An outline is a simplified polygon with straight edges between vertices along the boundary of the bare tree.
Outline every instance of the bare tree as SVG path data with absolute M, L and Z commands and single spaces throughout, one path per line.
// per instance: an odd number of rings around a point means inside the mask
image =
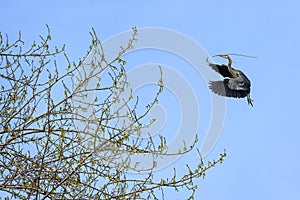
M 189 198 L 192 198 L 197 187 L 192 181 L 197 178 L 204 177 L 208 169 L 223 161 L 227 153 L 223 152 L 217 160 L 205 164 L 199 155 L 199 165 L 192 169 L 187 165 L 186 174 L 178 176 L 175 169 L 172 177 L 156 178 L 153 170 L 155 163 L 149 167 L 149 171 L 136 177 L 128 175 L 128 170 L 136 170 L 130 160 L 131 155 L 142 154 L 149 154 L 155 156 L 166 154 L 167 142 L 163 136 L 158 143 L 151 138 L 146 142 L 138 137 L 131 137 L 138 134 L 144 128 L 151 125 L 152 121 L 146 123 L 142 120 L 158 101 L 158 97 L 163 91 L 163 81 L 160 77 L 157 83 L 157 93 L 152 102 L 147 105 L 144 113 L 137 115 L 135 111 L 138 104 L 138 98 L 131 94 L 124 99 L 123 93 L 130 88 L 123 65 L 127 63 L 121 58 L 126 52 L 134 47 L 137 30 L 133 28 L 132 37 L 128 39 L 128 45 L 121 48 L 119 53 L 113 60 L 106 60 L 105 53 L 99 40 L 94 31 L 91 32 L 92 43 L 84 57 L 79 62 L 71 62 L 65 52 L 65 47 L 50 47 L 51 43 L 50 29 L 46 26 L 48 31 L 45 37 L 41 36 L 38 42 L 34 42 L 28 47 L 22 39 L 21 32 L 16 40 L 10 41 L 8 35 L 0 34 L 0 153 L 0 191 L 8 199 L 117 199 L 164 198 L 164 188 L 173 188 L 176 192 L 186 189 L 191 191 Z M 195 147 L 193 145 L 182 150 L 177 154 L 185 154 Z M 86 101 L 92 97 L 93 101 Z

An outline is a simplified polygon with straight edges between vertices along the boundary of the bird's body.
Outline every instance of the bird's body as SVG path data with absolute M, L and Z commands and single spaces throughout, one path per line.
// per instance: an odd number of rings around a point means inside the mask
M 222 75 L 225 79 L 221 81 L 211 81 L 210 84 L 209 88 L 215 93 L 222 96 L 238 98 L 242 98 L 247 97 L 248 105 L 249 103 L 252 107 L 253 105 L 253 101 L 250 97 L 250 92 L 251 82 L 243 72 L 239 70 L 237 70 L 231 67 L 232 62 L 229 56 L 227 55 L 216 55 L 227 59 L 228 59 L 228 65 L 223 65 L 225 64 L 220 65 L 211 63 L 208 63 L 210 67 L 217 72 Z

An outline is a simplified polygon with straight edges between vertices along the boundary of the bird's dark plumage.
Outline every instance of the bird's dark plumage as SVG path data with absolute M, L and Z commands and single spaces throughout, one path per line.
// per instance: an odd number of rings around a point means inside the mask
M 214 63 L 209 63 L 209 66 L 211 66 L 213 70 L 214 70 L 218 73 L 222 75 L 223 77 L 227 77 L 232 78 L 232 74 L 229 72 L 228 67 L 229 66 L 222 64 L 223 65 L 212 64 Z
M 217 55 L 219 56 L 228 59 L 228 65 L 223 65 L 225 64 L 220 65 L 211 63 L 208 62 L 209 66 L 214 70 L 226 78 L 222 81 L 211 81 L 209 87 L 213 92 L 219 95 L 229 97 L 238 98 L 242 98 L 247 97 L 248 105 L 249 103 L 252 107 L 253 105 L 253 101 L 250 97 L 250 89 L 251 85 L 250 81 L 244 73 L 231 67 L 231 60 L 229 56 L 227 55 Z
M 247 91 L 243 90 L 239 90 L 230 88 L 230 83 L 228 83 L 232 80 L 228 79 L 224 79 L 223 81 L 211 81 L 210 84 L 209 88 L 215 93 L 221 96 L 224 96 L 238 98 L 243 98 L 247 96 Z

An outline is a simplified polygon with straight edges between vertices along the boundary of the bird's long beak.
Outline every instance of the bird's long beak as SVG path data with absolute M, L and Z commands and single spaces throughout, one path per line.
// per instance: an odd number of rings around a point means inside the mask
M 227 59 L 228 55 L 224 54 L 217 54 L 212 57 L 216 57 L 215 56 L 221 57 Z

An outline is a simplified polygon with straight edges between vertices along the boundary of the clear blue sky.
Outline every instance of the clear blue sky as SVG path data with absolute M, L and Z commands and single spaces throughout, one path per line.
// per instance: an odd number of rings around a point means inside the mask
M 227 99 L 226 117 L 222 134 L 217 144 L 206 160 L 214 159 L 226 148 L 228 155 L 224 163 L 208 171 L 206 178 L 197 182 L 199 188 L 195 198 L 212 200 L 223 199 L 234 200 L 247 199 L 298 199 L 300 195 L 300 163 L 299 159 L 300 149 L 299 121 L 300 117 L 300 88 L 298 79 L 300 71 L 299 60 L 300 41 L 299 14 L 300 2 L 296 0 L 274 1 L 249 0 L 245 1 L 231 0 L 226 1 L 206 0 L 200 0 L 182 1 L 178 0 L 166 1 L 139 1 L 135 0 L 121 1 L 98 1 L 94 0 L 76 1 L 20 1 L 13 0 L 1 2 L 0 23 L 1 32 L 16 36 L 18 31 L 22 30 L 25 40 L 31 41 L 41 34 L 45 33 L 45 23 L 50 26 L 55 44 L 66 44 L 70 57 L 75 60 L 83 56 L 90 41 L 89 32 L 93 26 L 102 41 L 120 32 L 128 30 L 134 26 L 138 28 L 149 27 L 159 27 L 172 29 L 183 33 L 192 38 L 200 44 L 212 55 L 218 53 L 240 53 L 260 57 L 255 59 L 236 57 L 234 65 L 245 72 L 252 81 L 252 97 L 255 101 L 253 109 L 248 106 L 245 99 L 239 100 Z M 187 159 L 179 159 L 175 165 L 192 159 L 192 157 Z

